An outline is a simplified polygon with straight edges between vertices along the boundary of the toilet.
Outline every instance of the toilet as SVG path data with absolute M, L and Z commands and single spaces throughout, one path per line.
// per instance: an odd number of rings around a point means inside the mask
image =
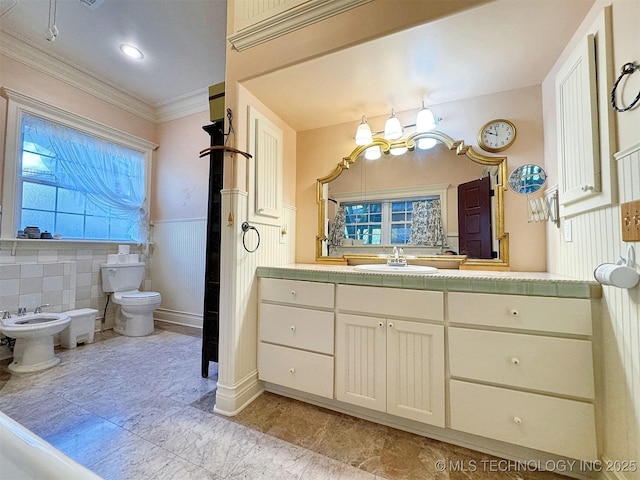
M 13 362 L 8 365 L 8 370 L 12 373 L 27 373 L 38 372 L 53 367 L 59 363 L 61 359 L 54 355 L 54 335 L 65 329 L 70 322 L 70 317 L 64 313 L 39 313 L 17 316 L 0 320 L 0 332 L 8 337 L 16 339 L 13 354 Z
M 113 293 L 112 298 L 113 302 L 119 306 L 116 316 L 114 331 L 122 335 L 136 337 L 149 335 L 154 332 L 153 311 L 161 304 L 161 295 L 157 292 L 148 292 L 138 291 L 144 277 L 145 265 L 142 261 L 133 263 L 101 264 L 102 286 L 104 293 Z

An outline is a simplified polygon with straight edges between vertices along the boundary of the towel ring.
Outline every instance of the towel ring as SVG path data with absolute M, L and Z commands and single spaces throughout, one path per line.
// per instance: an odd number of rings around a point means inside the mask
M 250 224 L 246 221 L 242 223 L 241 227 L 243 232 L 242 241 L 244 249 L 249 253 L 254 253 L 258 248 L 260 244 L 260 236 L 259 232 L 255 227 L 250 225 Z M 245 238 L 246 234 L 249 230 L 253 230 L 256 232 L 258 240 L 256 245 L 254 249 L 250 249 L 246 247 Z
M 633 74 L 635 70 L 640 70 L 640 65 L 636 65 L 633 63 L 627 63 L 622 66 L 620 77 L 618 77 L 613 86 L 611 93 L 611 104 L 614 110 L 618 112 L 624 112 L 631 109 L 637 104 L 640 99 L 640 91 L 633 101 L 629 105 L 625 107 L 617 107 L 616 102 L 615 93 L 619 83 L 625 75 L 629 75 Z

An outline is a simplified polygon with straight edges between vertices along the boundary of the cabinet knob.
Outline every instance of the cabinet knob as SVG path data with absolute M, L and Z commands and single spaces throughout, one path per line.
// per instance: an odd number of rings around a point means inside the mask
M 295 372 L 295 368 L 290 368 L 289 372 L 291 373 L 289 374 L 294 374 Z
M 383 322 L 379 322 L 378 326 L 381 327 L 385 326 L 384 325 L 384 323 Z
M 520 365 L 520 360 L 516 357 L 512 357 L 511 359 L 511 363 L 516 366 Z
M 295 296 L 296 295 L 296 291 L 294 290 L 292 290 L 291 293 L 292 296 Z
M 513 417 L 513 422 L 518 425 L 522 424 L 522 419 L 520 417 L 516 416 Z
M 512 309 L 510 312 L 511 315 L 514 316 L 514 317 L 519 316 L 519 311 L 515 309 Z
M 389 322 L 388 326 L 389 328 L 393 328 L 394 324 L 391 322 Z
M 295 332 L 296 328 L 295 326 L 291 326 L 290 329 L 292 332 Z

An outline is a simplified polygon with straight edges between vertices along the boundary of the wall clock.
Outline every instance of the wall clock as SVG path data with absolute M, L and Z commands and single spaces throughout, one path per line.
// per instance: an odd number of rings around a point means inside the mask
M 488 122 L 480 129 L 478 136 L 478 143 L 479 147 L 486 151 L 494 153 L 502 151 L 510 147 L 516 139 L 516 126 L 511 122 L 504 119 L 496 119 Z

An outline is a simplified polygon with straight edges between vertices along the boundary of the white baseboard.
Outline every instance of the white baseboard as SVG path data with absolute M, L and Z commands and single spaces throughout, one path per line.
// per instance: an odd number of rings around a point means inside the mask
M 198 328 L 202 328 L 203 324 L 203 315 L 159 308 L 154 311 L 154 319 L 160 320 L 166 322 L 185 326 L 189 326 Z
M 238 414 L 259 396 L 264 392 L 264 385 L 258 379 L 258 372 L 256 370 L 234 385 L 226 385 L 218 380 L 214 412 L 226 416 L 234 416 Z

